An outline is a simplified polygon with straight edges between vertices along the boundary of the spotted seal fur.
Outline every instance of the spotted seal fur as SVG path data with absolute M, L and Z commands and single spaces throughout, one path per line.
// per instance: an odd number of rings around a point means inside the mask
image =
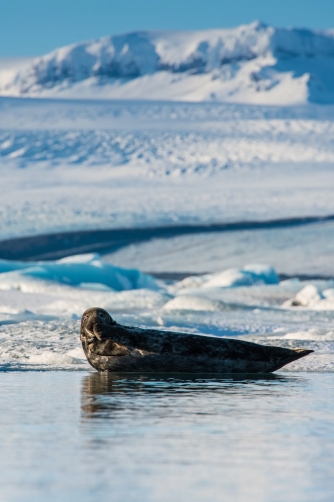
M 160 372 L 167 373 L 171 372 L 192 373 L 267 373 L 275 371 L 289 363 L 307 355 L 314 351 L 305 349 L 289 349 L 262 345 L 234 339 L 164 331 L 152 329 L 145 329 L 120 325 L 112 319 L 108 312 L 100 308 L 90 308 L 84 312 L 82 317 L 80 335 L 84 352 L 91 366 L 100 372 Z

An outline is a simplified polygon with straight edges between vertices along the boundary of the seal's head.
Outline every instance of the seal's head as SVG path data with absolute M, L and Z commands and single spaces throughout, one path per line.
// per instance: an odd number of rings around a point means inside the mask
M 80 333 L 80 337 L 82 341 L 88 342 L 93 341 L 96 336 L 94 332 L 94 325 L 98 324 L 107 325 L 111 325 L 116 324 L 111 317 L 107 311 L 101 308 L 91 308 L 86 310 L 82 316 Z

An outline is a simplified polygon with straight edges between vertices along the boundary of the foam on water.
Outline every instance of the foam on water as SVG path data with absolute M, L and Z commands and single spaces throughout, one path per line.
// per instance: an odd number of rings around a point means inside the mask
M 83 311 L 92 306 L 106 308 L 119 323 L 209 335 L 238 337 L 265 344 L 273 344 L 285 347 L 303 346 L 315 350 L 315 354 L 288 366 L 287 371 L 334 371 L 334 336 L 332 328 L 334 317 L 334 285 L 332 281 L 313 281 L 307 285 L 297 279 L 280 282 L 274 269 L 264 265 L 249 265 L 239 269 L 231 269 L 218 273 L 190 277 L 178 282 L 160 281 L 135 269 L 129 270 L 103 262 L 97 254 L 72 257 L 52 262 L 40 262 L 36 263 L 0 261 L 0 366 L 3 370 L 32 369 L 61 369 L 72 370 L 89 369 L 80 344 L 79 335 L 80 319 Z

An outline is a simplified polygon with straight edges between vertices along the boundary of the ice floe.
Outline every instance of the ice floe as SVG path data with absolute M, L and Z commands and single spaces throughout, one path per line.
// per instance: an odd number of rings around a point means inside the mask
M 316 310 L 334 310 L 334 288 L 328 288 L 321 291 L 319 288 L 312 284 L 308 284 L 296 294 L 296 296 L 288 300 L 283 303 L 282 307 L 298 307 Z
M 216 274 L 207 274 L 187 277 L 173 285 L 170 289 L 170 291 L 179 291 L 186 294 L 187 290 L 195 289 L 216 288 L 229 288 L 262 285 L 276 285 L 280 282 L 278 276 L 275 270 L 271 266 L 256 264 L 250 264 L 240 269 L 236 268 L 232 268 Z
M 1 276 L 0 288 L 5 286 L 6 282 L 9 283 L 14 279 L 20 277 L 24 279 L 25 277 L 54 282 L 71 286 L 79 286 L 84 287 L 88 285 L 93 289 L 103 289 L 107 288 L 112 291 L 120 291 L 144 288 L 153 289 L 157 289 L 156 281 L 151 277 L 142 273 L 138 270 L 134 269 L 124 269 L 102 262 L 98 254 L 88 254 L 47 262 L 20 262 L 0 260 L 0 274 L 7 273 Z
M 189 277 L 181 281 L 162 281 L 134 269 L 129 270 L 106 263 L 96 253 L 72 257 L 51 262 L 42 261 L 34 263 L 1 261 L 0 284 L 0 370 L 60 369 L 71 370 L 90 369 L 82 353 L 79 337 L 79 327 L 82 312 L 93 305 L 107 309 L 117 321 L 126 324 L 197 333 L 207 335 L 241 337 L 247 340 L 284 346 L 298 346 L 305 343 L 316 351 L 316 358 L 293 368 L 316 371 L 319 367 L 326 371 L 332 371 L 334 356 L 334 338 L 332 328 L 334 317 L 334 290 L 332 281 L 314 281 L 303 288 L 303 283 L 297 279 L 280 282 L 274 269 L 266 265 L 247 265 L 239 269 L 229 269 L 220 273 Z M 293 307 L 298 300 L 300 307 Z
M 218 274 L 213 274 L 203 285 L 203 287 L 230 287 L 247 286 L 267 284 L 279 284 L 279 279 L 275 271 L 272 267 L 254 264 L 256 265 L 248 265 L 240 269 L 230 269 Z

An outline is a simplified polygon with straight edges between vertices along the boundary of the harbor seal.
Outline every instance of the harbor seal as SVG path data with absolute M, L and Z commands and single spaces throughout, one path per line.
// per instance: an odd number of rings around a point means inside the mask
M 108 312 L 100 308 L 90 308 L 83 313 L 81 324 L 80 337 L 84 351 L 88 361 L 93 368 L 101 372 L 107 372 L 204 373 L 269 373 L 277 370 L 291 362 L 309 354 L 314 351 L 305 349 L 289 349 L 264 345 L 233 339 L 139 328 L 121 325 L 112 319 Z

